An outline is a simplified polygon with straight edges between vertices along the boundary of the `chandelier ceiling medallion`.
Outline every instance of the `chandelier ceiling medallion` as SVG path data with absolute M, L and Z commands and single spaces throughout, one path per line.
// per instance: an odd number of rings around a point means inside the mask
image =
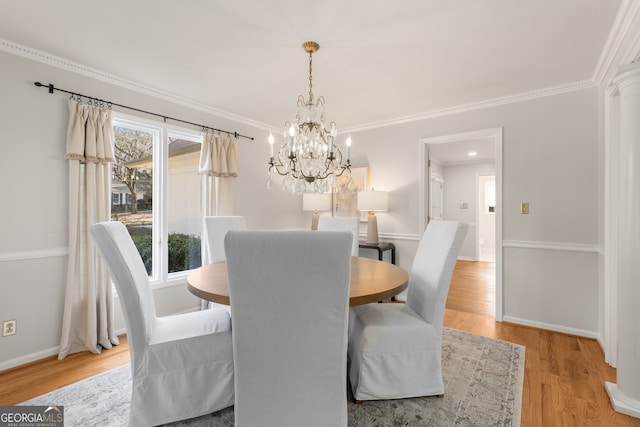
M 303 43 L 302 47 L 309 55 L 309 96 L 307 102 L 301 94 L 297 102 L 297 114 L 292 122 L 287 121 L 284 128 L 283 139 L 276 157 L 274 159 L 274 141 L 273 134 L 269 136 L 270 153 L 269 172 L 267 187 L 271 189 L 272 179 L 276 172 L 284 177 L 282 181 L 282 190 L 297 193 L 325 193 L 333 190 L 336 184 L 336 177 L 345 174 L 351 180 L 350 148 L 351 138 L 346 139 L 346 159 L 343 164 L 343 154 L 336 141 L 337 129 L 335 121 L 326 126 L 324 109 L 325 99 L 321 96 L 316 100 L 313 93 L 312 74 L 312 56 L 320 47 L 318 43 L 311 41 Z

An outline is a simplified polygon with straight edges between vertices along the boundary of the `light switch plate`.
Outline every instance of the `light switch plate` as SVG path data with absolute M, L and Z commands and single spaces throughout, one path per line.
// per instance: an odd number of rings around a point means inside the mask
M 520 213 L 523 214 L 529 214 L 529 203 L 527 202 L 522 202 L 520 205 Z

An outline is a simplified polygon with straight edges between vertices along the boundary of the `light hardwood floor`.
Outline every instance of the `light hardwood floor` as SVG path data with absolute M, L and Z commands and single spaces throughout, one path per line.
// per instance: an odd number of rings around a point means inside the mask
M 494 264 L 485 262 L 458 261 L 448 297 L 444 324 L 449 327 L 520 344 L 526 346 L 525 375 L 523 393 L 522 426 L 640 426 L 640 420 L 619 414 L 613 411 L 604 387 L 604 381 L 615 382 L 615 370 L 605 363 L 603 353 L 595 340 L 506 323 L 496 322 L 494 318 L 495 295 L 494 290 Z M 0 405 L 12 405 L 128 362 L 129 358 L 126 337 L 121 337 L 121 344 L 98 355 L 86 353 L 74 354 L 61 361 L 53 357 L 9 370 L 0 373 Z

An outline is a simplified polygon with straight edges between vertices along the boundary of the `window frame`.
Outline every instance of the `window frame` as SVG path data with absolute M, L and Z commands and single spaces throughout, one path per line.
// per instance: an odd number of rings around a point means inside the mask
M 153 177 L 152 208 L 152 272 L 148 279 L 153 290 L 184 283 L 190 270 L 168 273 L 168 227 L 169 145 L 171 137 L 179 137 L 202 144 L 203 138 L 200 131 L 147 119 L 114 111 L 112 127 L 123 127 L 151 133 L 153 137 L 152 158 Z M 200 206 L 206 206 L 206 200 L 200 202 Z M 207 197 L 205 194 L 200 197 Z

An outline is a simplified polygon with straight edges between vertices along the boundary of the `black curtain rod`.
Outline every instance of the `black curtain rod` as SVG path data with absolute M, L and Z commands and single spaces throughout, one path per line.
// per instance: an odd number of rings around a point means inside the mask
M 56 87 L 52 84 L 44 84 L 40 82 L 35 82 L 34 85 L 38 87 L 43 87 L 48 88 L 49 93 L 52 94 L 56 91 L 67 93 L 73 96 L 88 98 L 103 103 L 105 103 L 110 106 L 115 106 L 139 112 L 163 118 L 166 123 L 167 119 L 199 127 L 203 129 L 207 129 L 221 132 L 232 135 L 236 138 L 240 137 L 252 140 L 254 140 L 253 137 L 242 135 L 235 132 L 231 132 L 183 120 L 160 114 L 155 113 L 132 107 L 115 103 L 110 101 L 106 101 L 101 99 L 69 91 Z

